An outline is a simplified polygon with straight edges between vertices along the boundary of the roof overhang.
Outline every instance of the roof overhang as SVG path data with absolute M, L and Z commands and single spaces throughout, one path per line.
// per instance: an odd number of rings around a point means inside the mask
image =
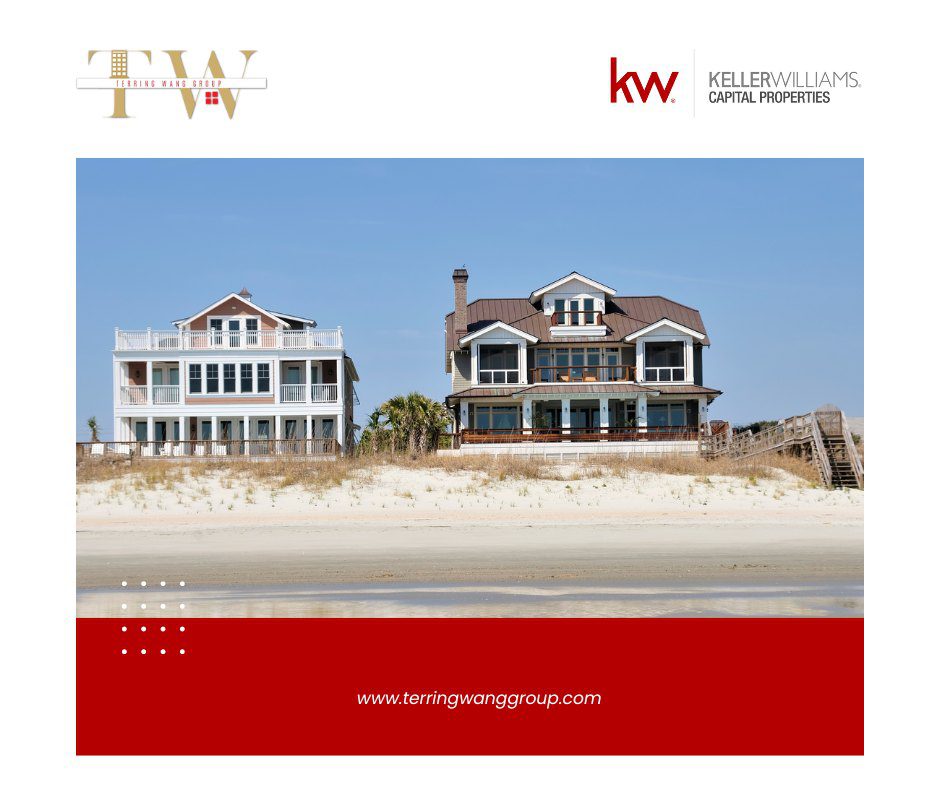
M 705 335 L 688 327 L 666 318 L 661 319 L 648 325 L 643 328 L 624 337 L 623 341 L 628 342 L 632 341 L 645 335 L 658 328 L 667 327 L 672 329 L 679 333 L 688 335 L 700 341 L 705 339 Z
M 530 302 L 534 304 L 547 292 L 572 280 L 579 280 L 593 289 L 601 291 L 610 296 L 614 296 L 617 291 L 609 287 L 576 272 L 573 272 L 568 275 L 559 279 L 536 290 L 531 293 L 529 298 Z
M 317 322 L 312 319 L 288 314 L 272 310 L 268 310 L 269 314 L 283 319 L 289 321 L 301 322 L 308 325 L 313 328 L 317 327 Z
M 462 347 L 496 329 L 504 330 L 529 342 L 534 343 L 538 342 L 538 337 L 536 337 L 501 321 L 495 321 L 487 326 L 464 336 L 459 340 L 458 344 Z
M 175 321 L 172 323 L 178 327 L 186 325 L 198 318 L 210 312 L 225 302 L 233 298 L 241 302 L 247 306 L 271 318 L 271 319 L 284 326 L 289 325 L 286 320 L 276 314 L 261 307 L 236 293 L 232 292 L 195 314 L 187 318 Z

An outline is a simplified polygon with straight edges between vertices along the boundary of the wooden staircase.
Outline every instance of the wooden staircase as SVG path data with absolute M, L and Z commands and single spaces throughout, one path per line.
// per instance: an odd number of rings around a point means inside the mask
M 807 453 L 823 484 L 830 488 L 863 488 L 864 470 L 844 415 L 840 410 L 823 408 L 805 415 L 791 417 L 757 433 L 743 432 L 735 434 L 703 435 L 700 440 L 701 453 L 707 457 L 727 456 L 733 459 L 742 459 L 770 452 L 798 451 Z

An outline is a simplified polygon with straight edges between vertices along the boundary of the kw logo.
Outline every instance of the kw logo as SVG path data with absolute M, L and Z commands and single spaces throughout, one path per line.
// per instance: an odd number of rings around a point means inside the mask
M 646 103 L 655 87 L 663 103 L 667 103 L 678 76 L 679 72 L 673 71 L 664 86 L 658 72 L 652 72 L 644 86 L 637 72 L 631 71 L 618 78 L 617 73 L 617 57 L 611 57 L 610 70 L 610 103 L 617 103 L 619 94 L 622 93 L 627 103 L 635 103 L 634 98 L 630 91 L 629 83 L 632 81 L 642 103 Z
M 125 119 L 130 117 L 127 113 L 127 90 L 179 90 L 187 117 L 192 119 L 201 95 L 205 91 L 205 105 L 214 106 L 221 102 L 229 118 L 233 118 L 241 91 L 247 89 L 264 89 L 268 86 L 265 78 L 246 78 L 248 63 L 257 50 L 240 50 L 244 63 L 241 76 L 234 78 L 226 77 L 216 52 L 211 51 L 201 77 L 189 77 L 183 60 L 184 50 L 164 50 L 173 72 L 173 76 L 130 76 L 129 71 L 129 59 L 132 54 L 137 64 L 152 65 L 152 50 L 89 50 L 87 63 L 92 64 L 96 54 L 110 54 L 110 76 L 106 78 L 80 78 L 75 82 L 78 89 L 113 90 L 113 113 L 108 117 Z

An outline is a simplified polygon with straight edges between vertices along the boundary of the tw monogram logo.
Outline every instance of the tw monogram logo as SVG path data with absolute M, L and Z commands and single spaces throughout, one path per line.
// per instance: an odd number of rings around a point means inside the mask
M 664 86 L 658 72 L 651 72 L 645 86 L 637 72 L 630 71 L 618 78 L 617 73 L 617 58 L 612 56 L 610 67 L 610 103 L 617 103 L 620 92 L 628 103 L 635 103 L 628 84 L 632 81 L 642 103 L 646 103 L 655 87 L 663 103 L 667 103 L 678 76 L 679 72 L 673 71 Z
M 113 91 L 113 112 L 111 118 L 125 119 L 130 117 L 127 113 L 127 90 L 177 89 L 181 97 L 187 117 L 191 119 L 197 107 L 199 94 L 205 91 L 205 105 L 222 104 L 229 118 L 233 118 L 242 89 L 266 89 L 267 79 L 246 77 L 249 62 L 257 50 L 239 50 L 243 60 L 242 75 L 235 78 L 226 77 L 216 51 L 211 51 L 201 77 L 189 77 L 183 58 L 186 50 L 163 50 L 162 54 L 167 55 L 174 77 L 148 77 L 139 75 L 139 69 L 153 65 L 153 54 L 151 50 L 89 50 L 87 63 L 104 59 L 104 55 L 110 55 L 110 75 L 106 78 L 79 78 L 76 87 L 87 89 L 107 89 Z

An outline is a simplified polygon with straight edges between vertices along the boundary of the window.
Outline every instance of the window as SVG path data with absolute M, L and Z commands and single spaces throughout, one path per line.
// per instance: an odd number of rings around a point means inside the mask
M 297 435 L 297 421 L 294 419 L 286 419 L 284 428 L 285 432 L 285 439 L 296 439 Z
M 235 370 L 236 365 L 234 363 L 230 364 L 223 364 L 223 373 L 224 377 L 223 382 L 223 389 L 224 393 L 235 393 L 236 389 Z
M 322 422 L 322 437 L 325 439 L 329 439 L 334 437 L 334 419 L 324 419 Z
M 201 364 L 189 364 L 189 389 L 190 393 L 201 393 L 202 389 L 202 381 Z
M 654 427 L 671 426 L 684 426 L 686 422 L 685 419 L 685 405 L 682 401 L 677 403 L 663 403 L 651 404 L 647 406 L 648 422 L 648 426 Z
M 555 316 L 555 323 L 558 325 L 565 325 L 566 321 L 566 303 L 564 299 L 556 299 L 554 308 Z
M 584 320 L 585 325 L 591 325 L 595 324 L 596 315 L 595 314 L 595 305 L 594 307 L 595 300 L 592 298 L 585 298 L 583 302 Z
M 580 312 L 580 302 L 576 298 L 569 301 L 570 321 L 570 325 L 580 325 L 582 316 Z
M 257 389 L 259 393 L 270 391 L 270 368 L 268 363 L 259 363 L 257 366 Z
M 241 380 L 241 385 L 240 389 L 241 393 L 251 393 L 253 390 L 253 373 L 252 364 L 240 364 Z
M 518 428 L 520 423 L 520 406 L 476 406 L 474 414 L 476 429 L 489 429 L 503 431 L 509 431 Z
M 258 318 L 245 318 L 246 344 L 250 346 L 257 346 L 259 342 L 258 325 Z
M 209 327 L 212 337 L 212 343 L 216 345 L 222 345 L 222 334 L 223 320 L 220 318 L 209 318 Z
M 201 421 L 201 440 L 211 440 L 212 434 L 212 425 L 211 421 Z
M 219 389 L 218 370 L 218 364 L 206 364 L 206 393 L 218 393 Z
M 645 348 L 644 364 L 645 370 L 645 379 L 649 382 L 658 382 L 681 381 L 685 379 L 684 355 L 685 347 L 684 342 L 661 342 L 659 343 L 646 343 Z
M 536 366 L 537 368 L 534 382 L 552 382 L 554 379 L 554 370 L 551 369 L 552 365 L 551 350 L 540 349 L 536 351 Z
M 515 345 L 480 345 L 479 350 L 479 375 L 480 383 L 502 384 L 519 382 L 519 348 Z
M 623 367 L 619 365 L 620 357 L 618 349 L 607 349 L 605 355 L 606 372 L 609 380 L 616 381 L 625 379 L 626 375 Z

